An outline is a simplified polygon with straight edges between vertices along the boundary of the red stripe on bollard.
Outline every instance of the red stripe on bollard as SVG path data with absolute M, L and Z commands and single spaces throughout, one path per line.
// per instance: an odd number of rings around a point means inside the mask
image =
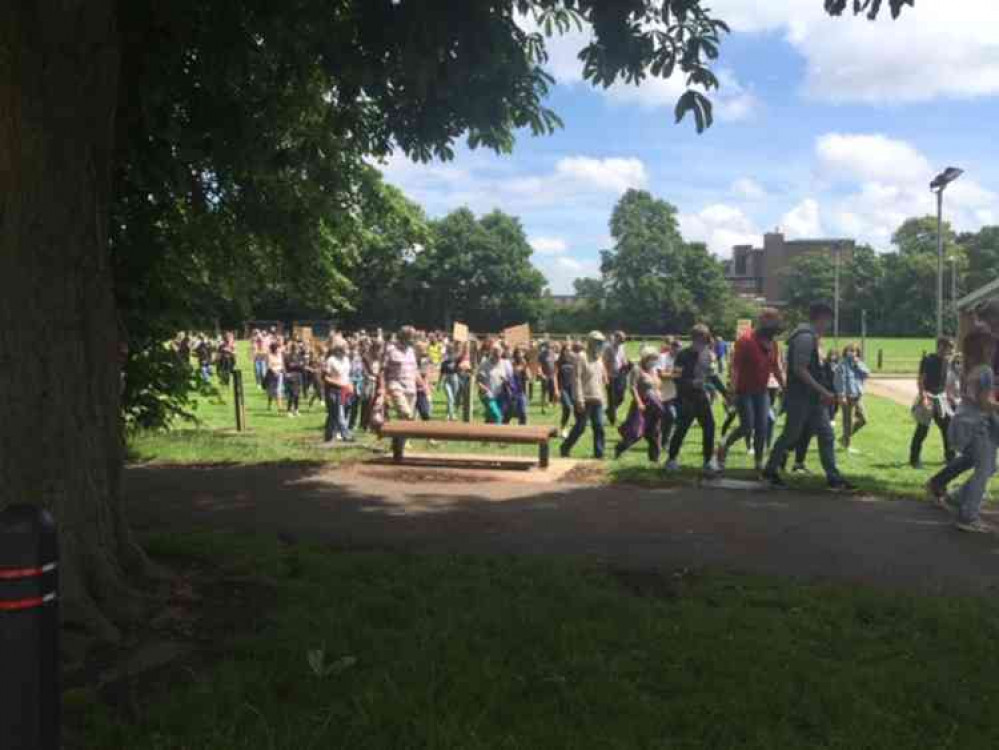
M 0 612 L 7 611 L 19 611 L 36 608 L 55 600 L 56 596 L 53 592 L 42 597 L 36 597 L 7 601 L 0 601 Z

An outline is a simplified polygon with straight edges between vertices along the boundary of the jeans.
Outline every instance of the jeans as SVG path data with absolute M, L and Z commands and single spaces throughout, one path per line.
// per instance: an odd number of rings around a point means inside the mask
M 607 388 L 608 397 L 607 418 L 610 424 L 615 424 L 616 420 L 617 408 L 624 402 L 627 389 L 628 373 L 624 371 L 619 371 L 613 378 Z
M 977 520 L 989 481 L 996 471 L 996 454 L 997 446 L 985 430 L 980 435 L 976 436 L 970 445 L 962 452 L 962 456 L 967 456 L 974 470 L 972 475 L 969 479 L 961 488 L 957 496 L 958 512 L 958 521 L 966 523 Z
M 200 368 L 201 375 L 202 379 L 205 383 L 210 383 L 212 375 L 212 368 L 210 364 L 202 364 Z
M 673 461 L 678 458 L 682 445 L 690 428 L 696 419 L 702 430 L 702 456 L 705 465 L 713 458 L 715 433 L 715 421 L 710 402 L 706 394 L 702 394 L 697 397 L 682 400 L 678 420 L 669 446 L 669 460 Z
M 266 359 L 254 359 L 254 372 L 257 385 L 263 387 L 265 378 L 267 373 L 267 364 Z
M 724 445 L 726 451 L 733 445 L 743 438 L 753 437 L 754 454 L 757 464 L 762 463 L 767 443 L 769 428 L 769 417 L 771 408 L 769 394 L 766 390 L 762 393 L 746 394 L 738 396 L 737 404 L 740 420 L 739 427 L 729 435 Z
M 512 395 L 508 403 L 508 407 L 505 412 L 504 420 L 504 424 L 511 422 L 513 418 L 517 418 L 519 425 L 527 425 L 527 419 L 528 398 L 526 394 L 521 393 Z
M 963 473 L 972 469 L 975 464 L 974 458 L 968 452 L 964 452 L 949 460 L 946 466 L 940 471 L 932 477 L 930 481 L 933 486 L 942 490 L 946 488 L 949 483 Z
M 594 458 L 601 460 L 604 456 L 605 439 L 604 424 L 604 406 L 598 402 L 588 402 L 582 412 L 576 411 L 575 416 L 576 421 L 570 433 L 562 445 L 560 450 L 563 457 L 567 457 L 585 430 L 587 419 L 590 423 L 593 431 L 593 444 Z
M 430 421 L 432 418 L 432 407 L 428 393 L 419 389 L 416 395 L 416 411 L 422 421 Z
M 344 407 L 341 388 L 331 386 L 327 391 L 326 401 L 327 411 L 327 416 L 324 433 L 327 442 L 333 439 L 336 434 L 345 440 L 351 440 L 351 435 L 344 416 Z
M 772 450 L 766 469 L 767 474 L 776 475 L 779 469 L 784 466 L 789 452 L 798 446 L 807 431 L 811 431 L 818 439 L 821 462 L 829 482 L 839 481 L 841 477 L 836 464 L 834 431 L 831 427 L 828 407 L 810 394 L 789 391 L 785 398 L 786 419 L 783 431 Z
M 574 412 L 574 403 L 572 395 L 563 390 L 560 395 L 560 401 L 562 409 L 561 420 L 561 429 L 564 430 L 567 426 Z
M 442 384 L 446 399 L 447 417 L 448 421 L 455 421 L 457 418 L 457 409 L 461 402 L 461 384 L 458 375 L 454 374 L 445 376 Z

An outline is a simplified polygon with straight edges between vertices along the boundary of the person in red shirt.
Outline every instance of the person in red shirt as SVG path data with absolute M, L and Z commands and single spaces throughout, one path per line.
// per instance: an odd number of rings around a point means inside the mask
M 717 463 L 724 470 L 728 450 L 739 441 L 753 436 L 756 471 L 762 471 L 764 454 L 766 449 L 769 417 L 771 406 L 768 384 L 772 375 L 783 390 L 784 378 L 780 365 L 780 357 L 776 337 L 782 329 L 781 315 L 775 308 L 764 308 L 760 313 L 756 327 L 742 336 L 735 344 L 733 360 L 733 389 L 740 418 L 740 428 L 729 434 L 718 450 Z

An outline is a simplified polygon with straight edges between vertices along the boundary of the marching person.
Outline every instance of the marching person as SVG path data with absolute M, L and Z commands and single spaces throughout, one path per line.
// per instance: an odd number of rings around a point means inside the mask
M 405 326 L 400 329 L 396 343 L 387 345 L 378 391 L 378 395 L 385 399 L 387 407 L 392 411 L 398 420 L 414 420 L 417 395 L 417 380 L 418 370 L 416 354 L 413 344 L 415 339 L 415 329 L 411 326 Z
M 486 422 L 492 424 L 502 424 L 507 406 L 508 385 L 512 377 L 512 371 L 509 361 L 503 358 L 503 349 L 501 343 L 493 342 L 489 347 L 489 354 L 480 364 L 476 378 L 476 382 L 480 398 L 484 408 Z
M 769 420 L 772 406 L 769 388 L 770 381 L 773 377 L 780 388 L 784 388 L 784 378 L 780 365 L 779 347 L 775 339 L 782 329 L 781 314 L 775 308 L 765 308 L 760 312 L 756 327 L 746 333 L 735 343 L 732 367 L 733 386 L 739 419 L 739 427 L 727 437 L 719 448 L 717 462 L 720 469 L 724 471 L 728 452 L 740 440 L 752 437 L 756 472 L 762 472 L 769 431 Z
M 843 449 L 849 453 L 854 452 L 851 446 L 852 439 L 867 423 L 867 416 L 863 403 L 864 385 L 870 374 L 869 369 L 860 357 L 859 347 L 853 343 L 844 348 L 843 355 L 834 373 L 834 386 L 836 394 L 841 400 L 842 415 L 843 421 L 840 441 Z
M 786 461 L 788 453 L 797 446 L 806 431 L 811 431 L 818 439 L 821 460 L 830 488 L 836 490 L 852 490 L 853 486 L 842 477 L 836 464 L 835 441 L 829 410 L 838 400 L 834 392 L 821 382 L 823 375 L 819 352 L 822 337 L 832 325 L 834 314 L 830 306 L 823 303 L 811 304 L 808 322 L 798 327 L 788 341 L 788 369 L 785 402 L 786 419 L 783 432 L 776 442 L 764 471 L 764 476 L 775 489 L 787 486 L 778 472 Z
M 255 379 L 258 386 L 265 388 L 265 380 L 267 373 L 268 342 L 263 332 L 259 330 L 255 330 L 252 343 Z
M 568 423 L 575 410 L 575 359 L 582 354 L 582 346 L 577 343 L 567 343 L 562 348 L 557 359 L 555 374 L 556 395 L 561 406 L 560 436 L 564 441 L 568 436 Z
M 510 365 L 512 372 L 507 387 L 509 396 L 507 408 L 504 417 L 504 424 L 509 424 L 515 417 L 520 425 L 526 425 L 528 421 L 527 413 L 528 405 L 528 383 L 530 376 L 527 358 L 522 347 L 515 347 Z
M 715 474 L 718 469 L 714 456 L 715 422 L 708 390 L 709 384 L 727 400 L 729 393 L 714 369 L 710 330 L 705 324 L 696 324 L 691 331 L 691 345 L 680 352 L 674 363 L 680 408 L 676 426 L 669 447 L 669 455 L 665 469 L 672 472 L 680 470 L 679 457 L 683 443 L 692 424 L 697 421 L 702 430 L 702 447 L 703 469 L 709 475 Z
M 632 446 L 644 437 L 648 445 L 648 457 L 650 462 L 657 463 L 661 454 L 660 439 L 660 428 L 663 411 L 663 406 L 660 395 L 659 354 L 654 348 L 644 348 L 641 354 L 640 365 L 632 386 L 633 398 L 626 421 L 618 428 L 622 439 L 615 448 L 615 458 L 619 458 Z
M 267 409 L 271 409 L 273 403 L 276 402 L 277 410 L 281 411 L 283 407 L 284 385 L 284 354 L 282 345 L 278 340 L 274 340 L 270 343 L 266 361 L 267 370 L 264 381 L 267 392 Z
M 236 366 L 236 342 L 233 332 L 226 332 L 219 347 L 217 359 L 218 363 L 217 369 L 219 378 L 224 386 L 228 386 L 230 377 Z
M 604 348 L 603 356 L 606 372 L 609 379 L 607 386 L 607 421 L 612 425 L 616 424 L 617 409 L 622 405 L 627 391 L 628 377 L 631 366 L 626 350 L 626 335 L 621 331 L 616 331 L 613 335 L 610 344 Z
M 303 387 L 305 363 L 304 346 L 294 341 L 288 348 L 284 356 L 285 385 L 287 396 L 287 414 L 289 418 L 299 417 L 299 405 Z
M 575 422 L 569 434 L 560 447 L 560 456 L 567 458 L 584 431 L 588 420 L 593 432 L 593 454 L 595 459 L 603 459 L 605 446 L 604 417 L 605 401 L 609 379 L 602 352 L 605 342 L 605 336 L 600 331 L 592 331 L 588 336 L 585 350 L 577 355 L 573 370 L 573 391 Z
M 930 431 L 931 425 L 935 423 L 942 437 L 946 463 L 952 461 L 955 455 L 949 443 L 948 432 L 953 413 L 946 395 L 948 375 L 951 369 L 950 365 L 954 349 L 953 341 L 947 337 L 939 337 L 936 343 L 936 351 L 922 358 L 917 381 L 918 397 L 913 413 L 917 421 L 917 425 L 911 441 L 909 462 L 913 469 L 922 469 L 921 455 L 923 445 Z
M 350 378 L 351 367 L 345 340 L 341 337 L 337 336 L 332 339 L 324 369 L 324 383 L 326 387 L 326 395 L 327 417 L 324 430 L 326 445 L 332 445 L 337 439 L 347 442 L 353 442 L 353 437 L 350 432 L 346 419 L 346 405 L 351 395 L 352 389 Z
M 997 433 L 996 415 L 999 411 L 999 403 L 995 398 L 996 380 L 992 365 L 997 345 L 988 327 L 980 326 L 971 331 L 965 338 L 962 347 L 964 367 L 961 404 L 950 426 L 951 445 L 969 460 L 973 473 L 954 498 L 953 503 L 958 512 L 956 526 L 959 530 L 978 533 L 988 533 L 992 528 L 980 518 L 980 511 L 989 481 L 996 471 Z M 949 500 L 943 499 L 941 504 L 948 504 Z

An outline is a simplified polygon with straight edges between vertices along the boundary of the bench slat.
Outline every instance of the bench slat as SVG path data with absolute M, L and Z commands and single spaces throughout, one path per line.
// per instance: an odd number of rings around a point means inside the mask
M 449 441 L 493 442 L 502 443 L 535 444 L 546 442 L 557 435 L 557 430 L 553 427 L 523 426 L 480 424 L 475 425 L 455 422 L 442 422 L 399 421 L 388 423 L 382 426 L 380 434 L 385 437 L 398 437 L 420 439 L 435 439 Z

